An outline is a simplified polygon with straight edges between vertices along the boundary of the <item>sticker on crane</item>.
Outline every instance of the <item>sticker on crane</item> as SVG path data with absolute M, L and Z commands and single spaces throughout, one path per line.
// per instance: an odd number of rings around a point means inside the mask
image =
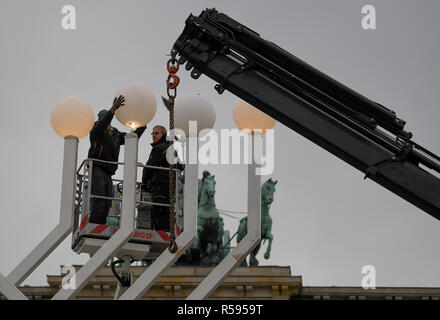
M 91 234 L 111 237 L 119 228 L 114 226 L 104 225 L 92 223 L 89 223 L 89 215 L 86 215 L 82 220 L 80 226 L 80 233 L 84 235 Z M 133 236 L 133 239 L 142 239 L 149 240 L 155 242 L 170 242 L 170 237 L 169 232 L 149 230 L 142 231 L 136 230 Z M 176 234 L 180 236 L 181 232 L 180 227 L 176 224 Z

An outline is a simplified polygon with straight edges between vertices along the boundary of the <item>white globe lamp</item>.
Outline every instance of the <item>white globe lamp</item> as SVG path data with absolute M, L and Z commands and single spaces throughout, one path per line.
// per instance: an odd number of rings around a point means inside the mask
M 184 131 L 186 136 L 188 137 L 194 133 L 189 130 L 190 121 L 197 121 L 197 131 L 195 132 L 198 136 L 202 136 L 207 133 L 208 129 L 212 129 L 214 126 L 216 118 L 215 110 L 212 104 L 207 100 L 198 96 L 190 97 L 177 100 L 175 106 L 175 128 L 180 129 Z
M 66 97 L 57 102 L 51 112 L 50 117 L 51 124 L 53 129 L 60 137 L 65 138 L 69 136 L 72 136 L 80 139 L 87 135 L 93 127 L 95 118 L 94 111 L 88 102 L 78 97 Z
M 141 127 L 149 123 L 155 116 L 157 109 L 156 99 L 154 93 L 148 88 L 138 85 L 131 85 L 121 89 L 116 93 L 116 97 L 123 95 L 125 99 L 125 104 L 115 111 L 115 115 L 118 121 L 125 126 L 129 127 L 133 130 L 139 127 Z

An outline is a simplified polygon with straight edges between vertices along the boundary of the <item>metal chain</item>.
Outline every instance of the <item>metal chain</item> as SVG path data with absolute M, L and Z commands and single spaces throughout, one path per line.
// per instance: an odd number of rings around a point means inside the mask
M 179 83 L 179 77 L 175 74 L 179 68 L 179 62 L 175 65 L 176 61 L 174 59 L 170 59 L 167 63 L 167 68 L 169 75 L 167 81 L 167 92 L 169 100 L 169 127 L 171 138 L 171 145 L 175 144 L 174 143 L 174 108 L 175 98 L 177 95 L 177 87 Z M 175 177 L 174 164 L 169 163 L 169 199 L 170 221 L 169 219 L 170 227 L 170 241 L 168 249 L 170 253 L 176 253 L 178 249 L 178 246 L 176 242 L 176 218 L 175 199 L 176 201 L 175 192 Z M 171 89 L 174 92 L 170 92 Z M 172 82 L 169 80 L 173 80 Z

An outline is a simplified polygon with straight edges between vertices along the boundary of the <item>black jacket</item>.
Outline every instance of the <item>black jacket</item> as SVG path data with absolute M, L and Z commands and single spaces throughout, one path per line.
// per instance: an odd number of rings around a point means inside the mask
M 118 131 L 115 127 L 109 132 L 108 127 L 112 120 L 114 115 L 112 112 L 108 111 L 100 121 L 96 121 L 93 128 L 90 133 L 90 141 L 91 145 L 88 154 L 88 158 L 98 159 L 108 161 L 117 162 L 119 158 L 120 145 L 124 145 L 126 133 Z M 94 166 L 97 166 L 103 169 L 110 175 L 114 175 L 117 169 L 118 165 L 99 162 L 94 162 Z M 139 139 L 147 127 L 146 126 L 135 129 L 135 133 L 138 135 Z
M 170 142 L 166 141 L 166 134 L 160 140 L 155 143 L 151 143 L 152 149 L 147 162 L 146 161 L 146 165 L 153 166 L 169 168 L 169 164 L 166 158 L 167 149 L 170 146 Z M 157 170 L 150 168 L 143 168 L 142 181 L 145 190 L 148 182 L 150 182 L 150 186 L 154 185 L 165 184 L 169 184 L 169 171 L 163 170 Z

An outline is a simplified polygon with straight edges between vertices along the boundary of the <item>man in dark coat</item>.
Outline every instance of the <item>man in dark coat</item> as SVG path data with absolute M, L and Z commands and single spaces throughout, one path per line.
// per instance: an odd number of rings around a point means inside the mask
M 91 145 L 88 154 L 88 158 L 114 162 L 117 162 L 119 157 L 120 145 L 124 145 L 126 133 L 120 131 L 110 125 L 116 110 L 120 107 L 124 106 L 125 98 L 121 95 L 113 100 L 113 104 L 110 110 L 101 110 L 98 115 L 98 121 L 96 121 L 93 128 L 90 133 L 90 141 Z M 112 183 L 111 176 L 115 174 L 118 165 L 116 164 L 93 161 L 92 179 L 91 194 L 99 196 L 112 197 Z M 88 222 L 100 224 L 106 224 L 106 220 L 111 206 L 111 200 L 95 198 L 91 200 L 91 213 Z M 135 129 L 139 139 L 147 127 L 145 126 Z
M 158 203 L 169 203 L 169 171 L 165 170 L 158 170 L 150 168 L 144 168 L 142 176 L 143 189 L 149 191 L 152 197 L 152 201 Z M 165 127 L 161 126 L 156 126 L 153 128 L 152 135 L 153 143 L 151 143 L 152 149 L 147 162 L 146 165 L 168 168 L 169 164 L 166 158 L 166 155 L 170 142 L 166 140 L 167 132 Z M 154 206 L 152 210 L 152 216 L 153 228 L 157 230 L 169 231 L 169 208 L 161 206 Z

